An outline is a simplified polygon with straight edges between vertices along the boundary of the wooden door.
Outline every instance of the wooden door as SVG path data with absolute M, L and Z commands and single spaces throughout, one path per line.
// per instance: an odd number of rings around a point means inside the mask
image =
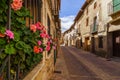
M 120 57 L 120 31 L 115 31 L 117 32 L 113 32 L 113 56 L 115 56 Z

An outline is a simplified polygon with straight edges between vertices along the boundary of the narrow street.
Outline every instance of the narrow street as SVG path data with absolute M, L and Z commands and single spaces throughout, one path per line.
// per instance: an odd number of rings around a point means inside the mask
M 99 57 L 89 52 L 86 52 L 82 50 L 78 49 L 77 49 L 74 47 L 61 47 L 61 51 L 59 55 L 58 53 L 58 62 L 56 63 L 56 67 L 55 71 L 61 71 L 61 75 L 60 73 L 55 73 L 53 79 L 50 80 L 120 80 L 120 59 L 115 58 L 110 61 L 108 61 L 104 58 Z

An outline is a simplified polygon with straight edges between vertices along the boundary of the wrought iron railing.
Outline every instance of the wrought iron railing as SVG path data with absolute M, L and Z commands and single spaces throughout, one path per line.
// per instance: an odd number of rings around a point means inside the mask
M 0 68 L 0 76 L 1 80 L 3 80 L 4 77 L 4 80 L 10 80 L 10 55 L 9 55 L 5 57 L 5 60 L 4 58 Z M 1 55 L 3 51 L 0 53 L 0 57 Z
M 11 70 L 11 55 L 7 54 L 6 55 L 4 59 L 1 59 L 0 70 L 0 80 L 20 80 L 19 77 L 19 73 L 20 69 L 19 71 L 20 67 L 19 69 L 19 64 L 17 64 L 18 66 L 16 68 L 16 73 L 13 75 L 11 75 L 12 71 Z M 10 7 L 11 3 L 10 1 L 12 0 L 8 0 L 8 11 L 7 15 L 8 21 L 7 19 L 7 24 L 6 28 L 10 30 L 11 28 L 11 5 Z M 4 54 L 4 49 L 0 49 L 0 56 Z M 8 42 L 8 44 L 9 44 L 9 43 Z
M 19 74 L 20 76 L 19 72 L 20 74 L 20 67 L 18 63 L 16 67 L 16 72 L 15 70 L 16 74 L 15 72 L 13 76 L 11 68 L 12 65 L 11 64 L 11 55 L 7 55 L 2 61 L 2 63 L 0 67 L 0 80 L 20 80 L 19 76 L 20 78 Z M 0 57 L 3 53 L 4 55 L 4 51 L 2 48 L 0 51 Z

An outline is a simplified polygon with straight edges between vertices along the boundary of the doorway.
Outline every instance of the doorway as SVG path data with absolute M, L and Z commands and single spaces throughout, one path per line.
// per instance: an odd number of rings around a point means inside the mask
M 113 56 L 120 57 L 120 31 L 116 31 L 114 32 L 113 33 Z
M 91 39 L 91 52 L 94 53 L 95 53 L 95 38 L 93 36 Z
M 85 37 L 85 49 L 86 51 L 90 51 L 90 47 L 89 38 L 88 36 L 86 39 Z

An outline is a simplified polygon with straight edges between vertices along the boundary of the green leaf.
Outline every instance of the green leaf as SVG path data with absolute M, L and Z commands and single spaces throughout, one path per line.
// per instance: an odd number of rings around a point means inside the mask
M 0 59 L 4 59 L 6 56 L 7 55 L 3 53 L 1 54 L 0 55 Z
M 25 20 L 24 20 L 20 18 L 16 18 L 16 19 L 19 23 L 24 24 L 26 23 Z
M 20 39 L 20 34 L 16 32 L 14 32 L 14 41 L 19 41 Z
M 21 63 L 20 66 L 21 69 L 25 69 L 25 64 L 23 63 Z
M 5 45 L 6 43 L 6 41 L 2 38 L 0 38 L 0 45 Z
M 24 50 L 25 53 L 30 54 L 31 54 L 31 53 L 33 49 L 32 50 L 31 46 L 27 45 L 25 45 Z
M 3 13 L 4 10 L 0 8 L 0 14 Z
M 5 33 L 6 29 L 5 27 L 1 27 L 0 25 L 0 31 L 3 35 Z
M 5 46 L 5 53 L 8 54 L 16 54 L 16 51 L 13 45 L 8 44 L 8 45 Z
M 4 1 L 2 0 L 2 4 L 0 4 L 0 8 L 1 7 L 4 9 L 8 9 L 8 5 L 7 5 L 5 0 Z
M 0 16 L 0 22 L 1 22 L 5 21 L 3 20 L 3 16 Z
M 20 17 L 30 17 L 30 10 L 29 12 L 26 8 L 22 7 L 21 10 L 15 12 L 16 15 Z
M 29 65 L 31 65 L 31 58 L 29 56 L 26 60 L 27 65 L 31 66 Z
M 19 11 L 14 12 L 19 16 L 22 16 L 24 14 Z
M 18 64 L 20 59 L 21 58 L 17 55 L 16 55 L 14 60 L 14 64 Z
M 19 51 L 19 57 L 23 60 L 21 61 L 25 61 L 25 54 L 21 51 Z
M 29 40 L 32 44 L 36 45 L 37 44 L 35 40 Z
M 20 50 L 24 49 L 25 43 L 22 41 L 20 41 L 16 43 L 15 47 Z

